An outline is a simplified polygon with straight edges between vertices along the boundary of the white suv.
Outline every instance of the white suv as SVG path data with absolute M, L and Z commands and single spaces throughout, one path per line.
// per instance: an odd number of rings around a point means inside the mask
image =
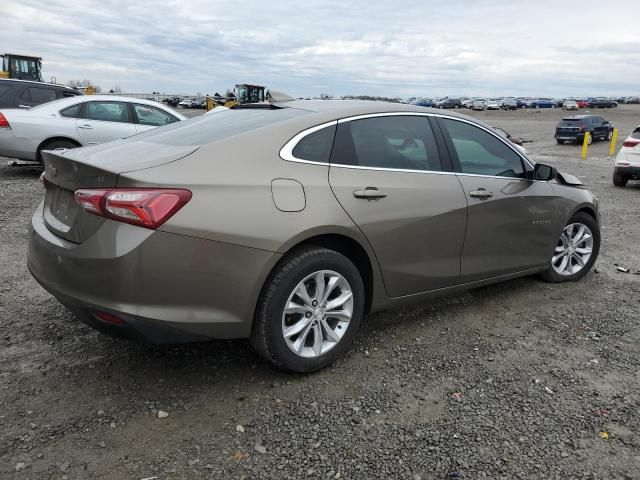
M 613 183 L 617 186 L 624 187 L 630 178 L 640 180 L 640 126 L 638 126 L 624 142 L 616 158 L 613 176 Z

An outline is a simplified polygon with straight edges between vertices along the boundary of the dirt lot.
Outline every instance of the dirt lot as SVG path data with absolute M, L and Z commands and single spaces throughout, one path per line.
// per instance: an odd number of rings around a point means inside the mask
M 526 278 L 411 307 L 368 316 L 353 350 L 329 369 L 306 377 L 275 372 L 254 354 L 245 340 L 160 348 L 112 340 L 81 324 L 30 277 L 24 261 L 30 217 L 43 193 L 34 168 L 0 166 L 0 478 L 5 479 L 303 479 L 482 479 L 640 479 L 640 275 L 633 275 L 640 270 L 640 182 L 621 189 L 613 187 L 606 143 L 593 143 L 586 161 L 579 160 L 579 146 L 556 146 L 552 133 L 561 110 L 476 113 L 476 115 L 526 139 L 531 156 L 582 178 L 601 200 L 603 243 L 596 271 L 577 284 L 550 285 L 535 278 Z M 597 112 L 619 127 L 622 139 L 640 122 L 640 106 L 622 106 L 616 110 Z M 615 263 L 630 267 L 631 273 L 617 273 Z M 158 410 L 169 414 L 158 419 Z

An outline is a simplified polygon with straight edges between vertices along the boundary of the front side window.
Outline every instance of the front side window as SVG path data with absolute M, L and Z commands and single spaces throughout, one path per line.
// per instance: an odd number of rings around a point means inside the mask
M 427 118 L 420 116 L 386 116 L 351 121 L 342 123 L 338 125 L 331 162 L 337 164 L 379 168 L 436 171 L 441 171 L 442 167 L 433 135 Z
M 292 153 L 295 158 L 305 160 L 325 163 L 329 161 L 334 138 L 335 129 L 335 125 L 331 125 L 309 134 L 299 141 L 293 150 Z
M 494 136 L 476 126 L 456 120 L 444 119 L 441 120 L 449 134 L 459 161 L 461 173 L 493 176 L 525 178 L 525 171 L 520 156 L 503 142 Z
M 129 123 L 129 119 L 128 104 L 121 102 L 87 102 L 85 105 L 85 109 L 83 117 L 87 119 L 101 121 Z
M 134 104 L 133 106 L 137 119 L 137 123 L 142 125 L 157 126 L 166 125 L 178 121 L 178 119 L 172 115 L 157 108 L 146 105 Z

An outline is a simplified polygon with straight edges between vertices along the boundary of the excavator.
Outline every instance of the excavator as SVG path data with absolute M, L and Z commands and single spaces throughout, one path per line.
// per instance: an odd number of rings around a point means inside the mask
M 42 58 L 40 57 L 21 55 L 7 53 L 7 54 L 0 55 L 2 65 L 2 69 L 0 72 L 0 78 L 18 79 L 42 82 Z

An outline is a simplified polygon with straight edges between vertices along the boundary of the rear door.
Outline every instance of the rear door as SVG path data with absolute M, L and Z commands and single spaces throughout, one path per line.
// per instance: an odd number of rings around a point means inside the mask
M 137 133 L 140 133 L 155 128 L 159 126 L 166 125 L 179 121 L 179 119 L 171 114 L 160 109 L 152 106 L 140 104 L 132 104 L 135 125 Z
M 428 117 L 415 115 L 379 115 L 371 117 L 340 121 L 336 131 L 329 173 L 330 185 L 337 199 L 370 242 L 381 267 L 388 296 L 397 297 L 432 290 L 456 284 L 460 276 L 460 259 L 467 219 L 467 202 L 457 177 L 452 173 L 448 158 L 441 157 Z
M 18 99 L 18 108 L 28 108 L 52 101 L 56 99 L 56 91 L 54 87 L 38 86 L 29 87 L 25 88 Z
M 469 206 L 467 228 L 461 263 L 461 282 L 469 282 L 524 270 L 547 264 L 550 260 L 559 227 L 554 220 L 556 204 L 555 194 L 548 182 L 528 180 L 527 167 L 522 158 L 508 143 L 489 131 L 461 119 L 439 118 L 440 123 Z
M 137 132 L 129 111 L 129 104 L 125 102 L 111 101 L 89 101 L 84 103 L 79 117 L 76 122 L 76 129 L 84 145 L 89 145 L 102 143 L 128 137 L 136 134 Z

